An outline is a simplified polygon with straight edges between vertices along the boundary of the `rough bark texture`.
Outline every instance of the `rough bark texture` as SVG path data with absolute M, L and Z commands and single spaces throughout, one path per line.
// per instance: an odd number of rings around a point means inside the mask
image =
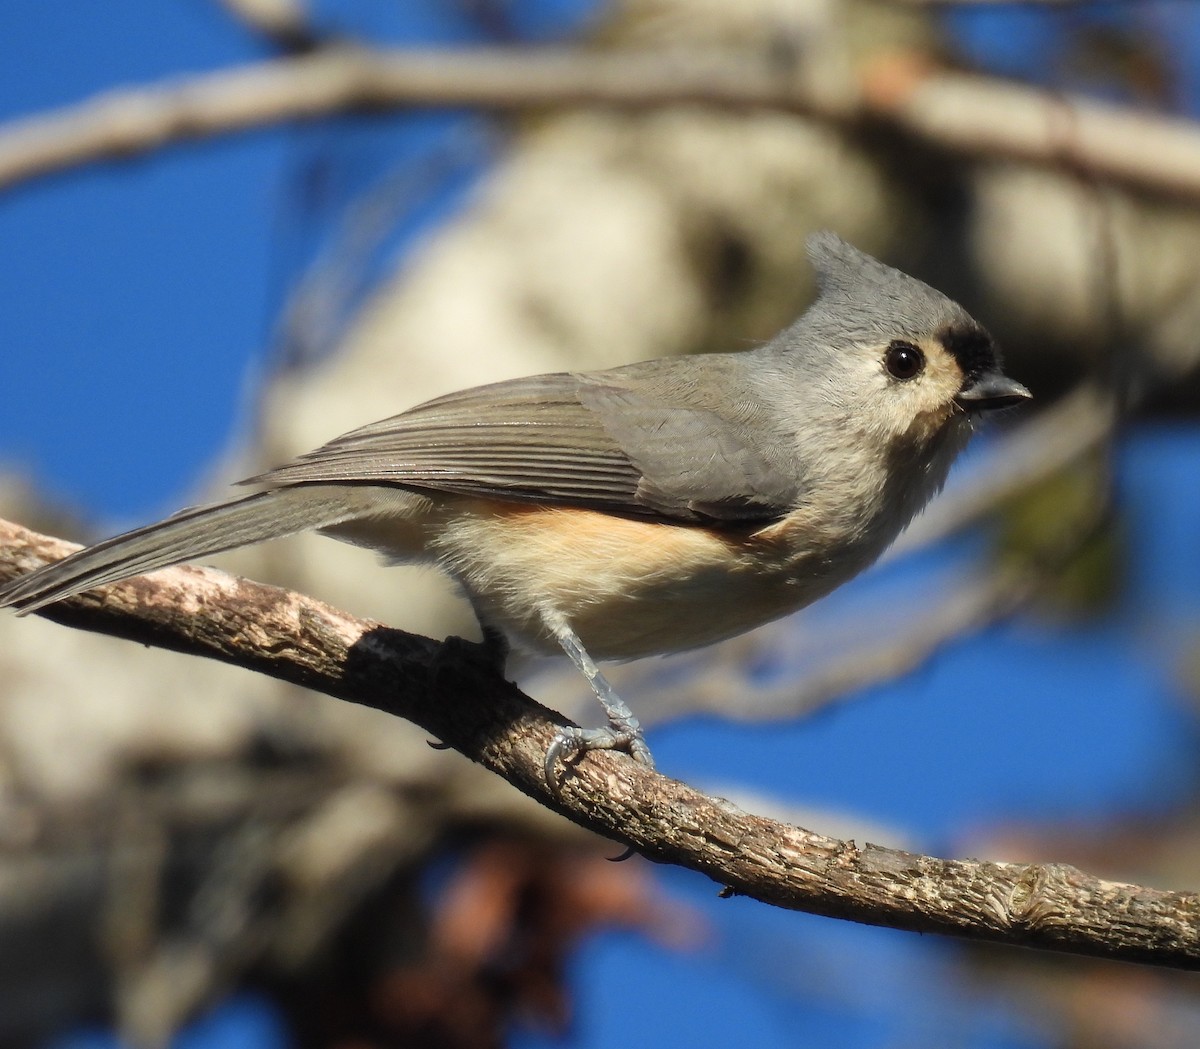
M 1200 896 L 1105 881 L 1065 865 L 946 860 L 835 839 L 744 812 L 724 799 L 709 797 L 614 754 L 590 754 L 569 771 L 557 792 L 545 784 L 542 758 L 561 717 L 527 698 L 489 666 L 478 647 L 455 639 L 442 643 L 350 617 L 311 598 L 203 569 L 182 567 L 99 590 L 46 610 L 47 616 L 61 623 L 221 660 L 407 718 L 572 821 L 629 845 L 650 859 L 700 870 L 725 887 L 725 895 L 746 895 L 770 904 L 873 924 L 1182 968 L 1200 968 Z M 0 581 L 72 551 L 73 545 L 0 521 Z

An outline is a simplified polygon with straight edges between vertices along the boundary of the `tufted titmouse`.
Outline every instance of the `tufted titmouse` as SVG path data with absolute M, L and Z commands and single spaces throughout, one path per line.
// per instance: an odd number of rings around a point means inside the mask
M 537 652 L 564 650 L 592 685 L 608 716 L 608 728 L 562 730 L 545 757 L 550 780 L 558 759 L 581 750 L 619 748 L 652 765 L 638 722 L 597 669 L 595 660 L 626 660 L 702 646 L 792 612 L 826 594 L 872 563 L 941 486 L 979 411 L 1015 405 L 1031 394 L 1005 375 L 993 339 L 956 302 L 825 232 L 811 236 L 807 249 L 819 276 L 820 297 L 802 317 L 767 344 L 743 353 L 660 359 L 598 372 L 548 374 L 455 392 L 347 434 L 279 468 L 248 480 L 261 492 L 189 510 L 90 547 L 0 588 L 0 603 L 26 612 L 104 584 L 228 549 L 310 529 L 379 551 L 391 562 L 435 562 L 462 585 L 486 630 Z

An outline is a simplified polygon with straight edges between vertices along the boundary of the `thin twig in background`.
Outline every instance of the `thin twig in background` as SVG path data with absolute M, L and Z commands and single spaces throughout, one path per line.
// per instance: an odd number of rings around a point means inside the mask
M 764 62 L 728 55 L 692 56 L 519 48 L 389 52 L 338 44 L 304 56 L 285 58 L 166 83 L 114 91 L 73 106 L 0 126 L 0 187 L 80 164 L 138 154 L 170 144 L 369 108 L 471 105 L 506 110 L 593 104 L 630 108 L 680 104 L 805 108 L 817 102 L 796 95 L 793 77 Z
M 879 630 L 864 629 L 864 624 L 873 622 L 870 608 L 859 608 L 855 615 L 854 642 L 835 643 L 827 624 L 815 628 L 814 641 L 804 645 L 804 653 L 818 653 L 805 669 L 772 671 L 770 683 L 755 683 L 748 668 L 771 659 L 771 653 L 785 651 L 788 638 L 794 651 L 796 624 L 784 622 L 741 639 L 739 658 L 723 658 L 697 654 L 690 672 L 681 668 L 679 685 L 657 668 L 618 677 L 622 691 L 653 691 L 653 701 L 639 717 L 648 726 L 699 713 L 719 714 L 725 720 L 747 723 L 798 719 L 861 699 L 863 691 L 919 669 L 946 646 L 971 635 L 1014 613 L 1037 592 L 1037 580 L 1029 574 L 1003 570 L 972 574 L 955 584 L 933 607 L 898 616 L 893 602 L 879 616 Z M 806 660 L 788 651 L 789 667 Z M 864 646 L 862 637 L 881 638 Z M 896 629 L 896 619 L 902 619 L 907 626 Z
M 1062 100 L 1036 89 L 934 68 L 925 56 L 907 52 L 882 56 L 866 63 L 857 83 L 814 83 L 803 77 L 803 64 L 791 68 L 743 54 L 693 54 L 520 48 L 424 51 L 383 51 L 340 45 L 259 64 L 104 94 L 78 104 L 0 125 L 0 189 L 85 164 L 143 154 L 167 145 L 366 109 L 476 106 L 500 111 L 596 106 L 636 110 L 675 105 L 703 105 L 737 109 L 775 109 L 842 125 L 874 120 L 918 142 L 967 157 L 1005 158 L 1056 168 L 1062 162 L 1054 131 Z M 1200 131 L 1193 124 L 1078 98 L 1075 161 L 1098 177 L 1160 194 L 1200 200 Z
M 983 77 L 938 69 L 922 54 L 903 52 L 869 62 L 863 77 L 862 112 L 926 144 L 966 156 L 1024 162 L 1056 170 L 1064 168 L 1060 131 L 1063 107 L 1070 107 L 1074 120 L 1070 169 L 1087 171 L 1090 177 L 1195 202 L 1200 196 L 1200 129 L 1192 122 Z
M 524 696 L 460 643 L 443 644 L 357 619 L 310 598 L 202 569 L 177 568 L 98 590 L 44 610 L 55 621 L 231 663 L 409 719 L 569 820 L 631 846 L 651 859 L 701 871 L 723 886 L 724 895 L 746 895 L 773 905 L 885 926 L 1188 969 L 1200 968 L 1200 896 L 1105 881 L 1064 865 L 945 860 L 831 838 L 751 814 L 612 753 L 590 754 L 567 773 L 557 791 L 546 784 L 542 757 L 562 719 Z M 0 579 L 8 579 L 77 547 L 0 521 Z
M 1092 383 L 1086 383 L 1040 414 L 1029 419 L 980 455 L 972 480 L 954 488 L 933 503 L 909 527 L 886 554 L 886 559 L 907 555 L 982 521 L 1027 488 L 1044 481 L 1107 441 L 1115 423 L 1113 399 Z

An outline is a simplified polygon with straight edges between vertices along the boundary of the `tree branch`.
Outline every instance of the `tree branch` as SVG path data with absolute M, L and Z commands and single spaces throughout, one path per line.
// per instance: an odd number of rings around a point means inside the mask
M 613 753 L 590 754 L 573 768 L 557 794 L 544 783 L 542 757 L 561 718 L 524 696 L 475 655 L 477 648 L 464 642 L 439 643 L 351 617 L 318 601 L 207 569 L 183 567 L 107 587 L 44 610 L 55 621 L 231 663 L 409 719 L 548 807 L 583 826 L 632 846 L 650 859 L 701 871 L 734 893 L 779 906 L 872 924 L 1191 969 L 1200 968 L 1200 897 L 1100 880 L 1068 866 L 945 860 L 830 838 L 742 811 L 726 800 L 706 796 Z M 70 552 L 76 547 L 0 521 L 0 581 Z
M 681 57 L 676 55 L 515 48 L 384 52 L 348 45 L 330 45 L 311 53 L 144 87 L 117 90 L 74 105 L 0 126 L 0 190 L 23 180 L 84 163 L 139 154 L 169 144 L 369 108 L 482 106 L 499 110 L 588 104 L 640 108 L 685 103 L 806 108 L 813 103 L 791 88 L 793 77 L 740 56 Z
M 939 70 L 915 53 L 884 55 L 866 64 L 858 80 L 837 83 L 801 75 L 806 66 L 782 65 L 742 54 L 693 54 L 521 48 L 386 52 L 341 45 L 249 66 L 149 86 L 114 91 L 71 106 L 0 125 L 0 189 L 79 165 L 141 154 L 174 143 L 371 108 L 474 106 L 503 110 L 590 105 L 634 109 L 691 104 L 791 112 L 842 125 L 876 121 L 928 146 L 968 157 L 996 157 L 1087 171 L 1091 176 L 1191 200 L 1200 199 L 1200 132 L 1191 124 L 1090 101 L 1072 100 L 988 78 Z
M 1200 193 L 1200 131 L 1192 121 L 1159 116 L 1082 97 L 1055 93 L 987 77 L 937 69 L 923 54 L 903 52 L 878 58 L 868 66 L 862 82 L 864 113 L 927 145 L 976 158 L 993 158 L 1065 169 L 1093 180 L 1113 182 L 1171 197 L 1194 201 Z

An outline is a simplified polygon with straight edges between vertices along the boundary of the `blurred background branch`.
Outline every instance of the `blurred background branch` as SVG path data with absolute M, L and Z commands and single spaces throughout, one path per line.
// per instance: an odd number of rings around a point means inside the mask
M 597 106 L 627 109 L 688 105 L 777 110 L 845 124 L 872 119 L 923 144 L 971 157 L 998 158 L 1076 170 L 1142 190 L 1196 200 L 1200 195 L 1200 133 L 1192 124 L 937 68 L 921 53 L 903 52 L 872 57 L 855 79 L 837 83 L 810 76 L 804 59 L 788 62 L 750 52 L 709 53 L 527 50 L 388 52 L 328 44 L 313 53 L 177 82 L 112 92 L 72 107 L 0 127 L 0 189 L 78 165 L 122 158 L 182 142 L 374 108 L 474 106 L 502 110 Z

